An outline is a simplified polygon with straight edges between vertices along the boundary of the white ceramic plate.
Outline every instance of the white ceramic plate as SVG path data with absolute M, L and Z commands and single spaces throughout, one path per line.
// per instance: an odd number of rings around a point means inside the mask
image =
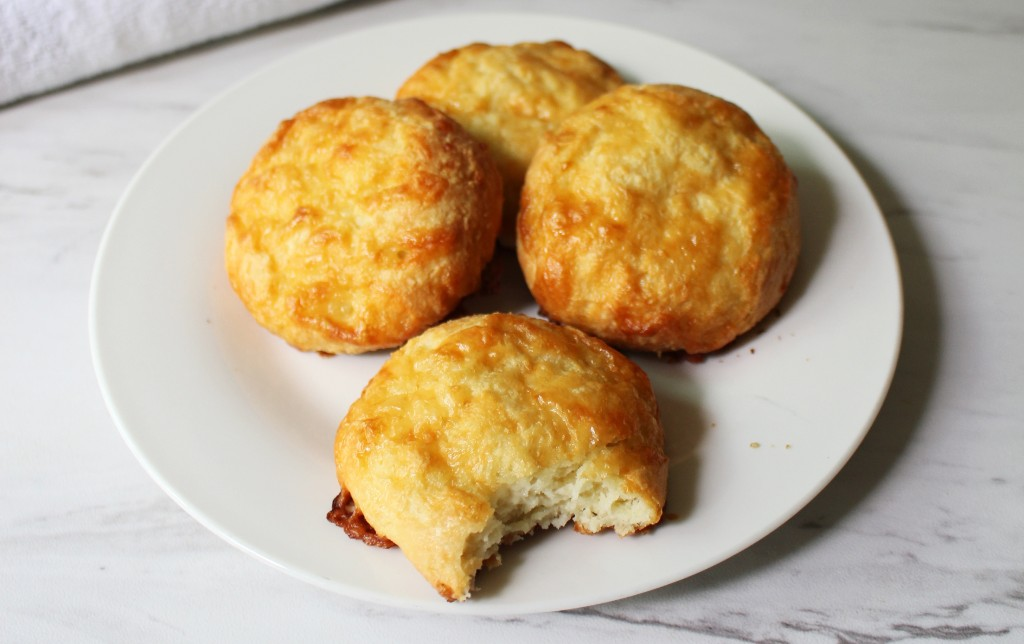
M 902 304 L 897 262 L 883 218 L 861 178 L 827 134 L 785 98 L 752 77 L 697 50 L 648 33 L 576 19 L 514 15 L 477 15 L 413 21 L 343 35 L 292 55 L 231 89 L 189 119 L 146 162 L 116 208 L 101 246 L 91 293 L 91 338 L 96 369 L 108 406 L 127 443 L 151 475 L 192 516 L 233 545 L 306 581 L 358 598 L 393 605 L 460 613 L 507 614 L 574 608 L 637 594 L 695 574 L 744 549 L 791 517 L 829 482 L 857 447 L 876 416 L 891 379 L 901 334 Z M 776 141 L 798 177 L 805 246 L 797 274 L 777 316 L 723 352 L 698 365 L 636 357 L 651 377 L 659 397 L 672 464 L 666 521 L 650 534 L 623 540 L 613 535 L 582 536 L 569 530 L 545 533 L 506 550 L 504 566 L 480 575 L 481 588 L 468 603 L 444 603 L 397 550 L 380 550 L 349 539 L 324 517 L 337 490 L 331 451 L 335 426 L 386 355 L 326 358 L 293 350 L 255 324 L 233 294 L 222 268 L 223 225 L 232 188 L 252 156 L 279 121 L 323 98 L 350 95 L 391 96 L 403 79 L 434 54 L 475 40 L 501 43 L 558 38 L 598 54 L 635 82 L 674 82 L 704 89 L 745 107 Z M 510 263 L 499 295 L 473 301 L 472 310 L 537 310 Z

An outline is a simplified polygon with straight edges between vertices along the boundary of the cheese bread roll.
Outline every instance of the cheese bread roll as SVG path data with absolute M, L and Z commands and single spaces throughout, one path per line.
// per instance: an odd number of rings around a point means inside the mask
M 484 565 L 499 564 L 498 546 L 541 528 L 558 527 L 572 520 L 578 533 L 595 533 L 609 528 L 626 536 L 659 522 L 665 500 L 667 470 L 663 431 L 650 381 L 640 368 L 597 338 L 535 318 L 510 314 L 489 314 L 461 318 L 433 327 L 394 353 L 353 404 L 337 430 L 335 449 L 338 480 L 353 504 L 351 517 L 372 527 L 374 545 L 396 544 L 440 594 L 450 601 L 469 598 L 476 572 Z M 367 530 L 354 525 L 349 536 L 365 535 Z
M 698 355 L 719 349 L 755 325 L 779 302 L 795 270 L 800 242 L 796 181 L 779 151 L 745 111 L 731 103 L 697 90 L 673 85 L 626 86 L 600 97 L 568 118 L 538 149 L 526 178 L 518 224 L 518 255 L 527 284 L 543 311 L 553 319 L 582 329 L 620 347 L 658 352 L 681 350 Z
M 346 98 L 323 101 L 284 121 L 261 149 L 235 188 L 226 228 L 225 263 L 232 287 L 258 322 L 299 349 L 329 353 L 357 353 L 396 346 L 447 316 L 463 297 L 479 288 L 482 270 L 492 256 L 501 218 L 501 178 L 486 148 L 449 117 L 416 99 L 392 101 L 376 98 Z
M 500 240 L 506 245 L 514 245 L 514 227 L 520 192 L 527 167 L 542 137 L 566 116 L 600 95 L 621 85 L 623 81 L 612 67 L 588 52 L 576 49 L 563 42 L 554 41 L 542 43 L 527 42 L 510 45 L 471 44 L 439 55 L 428 62 L 405 81 L 397 93 L 397 97 L 418 97 L 448 114 L 491 149 L 502 173 L 505 189 L 505 222 Z

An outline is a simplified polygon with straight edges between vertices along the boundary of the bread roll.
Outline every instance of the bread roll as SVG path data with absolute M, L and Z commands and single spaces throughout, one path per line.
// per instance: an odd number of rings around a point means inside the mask
M 640 368 L 604 343 L 578 331 L 535 318 L 507 313 L 463 317 L 432 328 L 394 352 L 349 410 L 337 431 L 335 449 L 338 479 L 345 494 L 351 494 L 350 514 L 358 523 L 345 531 L 376 545 L 397 544 L 422 575 L 450 602 L 469 598 L 476 573 L 482 566 L 499 564 L 498 546 L 540 528 L 559 527 L 572 520 L 578 533 L 595 533 L 609 528 L 626 536 L 658 523 L 665 500 L 667 466 L 657 405 L 648 379 Z
M 479 288 L 482 270 L 492 256 L 501 216 L 501 178 L 485 147 L 444 114 L 415 99 L 392 101 L 375 98 L 346 98 L 323 101 L 284 121 L 255 157 L 234 190 L 226 231 L 225 262 L 232 287 L 258 322 L 299 349 L 331 353 L 357 353 L 396 346 L 448 315 L 464 296 Z
M 501 240 L 507 246 L 514 247 L 516 215 L 524 176 L 528 165 L 542 137 L 566 116 L 598 96 L 622 84 L 622 80 L 612 67 L 588 52 L 576 49 L 563 41 L 527 42 L 510 45 L 471 44 L 439 55 L 428 62 L 405 81 L 397 93 L 397 97 L 418 97 L 450 115 L 476 137 L 487 144 L 494 155 L 503 176 L 505 196 L 505 218 Z
M 577 327 L 620 347 L 658 352 L 682 350 L 695 355 L 718 350 L 751 328 L 778 304 L 796 268 L 800 242 L 796 181 L 778 150 L 744 110 L 729 102 L 697 90 L 674 85 L 624 86 L 599 98 L 565 119 L 540 147 L 527 173 L 518 224 L 518 255 L 529 289 L 550 318 Z

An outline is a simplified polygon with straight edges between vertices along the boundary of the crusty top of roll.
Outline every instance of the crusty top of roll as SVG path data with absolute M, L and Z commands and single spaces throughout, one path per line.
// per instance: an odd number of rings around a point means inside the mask
M 654 351 L 684 350 L 690 353 L 714 352 L 754 325 L 777 304 L 795 269 L 799 247 L 799 223 L 795 179 L 778 150 L 744 110 L 729 102 L 697 90 L 674 85 L 630 85 L 604 95 L 565 119 L 539 148 L 527 175 L 518 224 L 518 253 L 529 287 L 542 308 L 554 319 L 582 328 L 619 346 Z
M 446 115 L 416 99 L 396 101 L 365 97 L 325 100 L 284 121 L 257 154 L 235 189 L 227 222 L 225 258 L 231 284 L 256 320 L 298 348 L 329 353 L 354 353 L 395 346 L 445 317 L 463 297 L 479 287 L 482 269 L 492 256 L 501 215 L 501 178 L 486 148 Z

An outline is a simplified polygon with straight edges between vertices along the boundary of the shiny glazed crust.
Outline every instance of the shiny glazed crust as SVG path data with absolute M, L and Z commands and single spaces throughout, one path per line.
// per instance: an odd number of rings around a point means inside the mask
M 355 353 L 396 346 L 445 317 L 463 297 L 479 287 L 482 269 L 492 256 L 501 216 L 501 178 L 486 148 L 445 115 L 415 99 L 394 102 L 375 98 L 346 98 L 323 101 L 284 121 L 261 149 L 235 188 L 226 227 L 225 264 L 233 288 L 258 322 L 299 349 L 333 353 Z
M 408 78 L 397 93 L 398 97 L 418 97 L 448 114 L 491 149 L 502 173 L 505 189 L 506 230 L 509 242 L 514 242 L 514 220 L 518 209 L 519 195 L 527 167 L 543 136 L 569 114 L 598 96 L 621 85 L 623 81 L 612 67 L 586 51 L 578 50 L 562 41 L 540 43 L 528 42 L 505 46 L 475 43 L 438 55 Z
M 570 328 L 519 315 L 491 314 L 460 318 L 429 329 L 394 353 L 352 406 L 337 430 L 335 449 L 338 479 L 377 534 L 397 544 L 417 569 L 448 600 L 462 600 L 469 596 L 475 572 L 485 563 L 495 563 L 497 544 L 540 527 L 559 526 L 573 516 L 578 532 L 592 532 L 611 527 L 624 536 L 659 522 L 665 498 L 667 467 L 657 406 L 648 378 L 640 368 L 601 341 Z M 522 524 L 523 506 L 558 495 L 555 489 L 537 489 L 537 484 L 557 479 L 581 496 L 614 495 L 604 515 L 588 507 Z M 490 549 L 478 545 L 493 529 L 496 516 L 508 524 L 492 536 Z
M 617 346 L 658 352 L 676 350 L 699 354 L 719 349 L 752 327 L 778 303 L 795 269 L 800 245 L 796 181 L 776 148 L 745 111 L 730 103 L 697 90 L 673 85 L 625 86 L 603 96 L 566 119 L 538 150 L 526 178 L 517 230 L 519 260 L 533 296 L 551 318 L 588 331 Z

